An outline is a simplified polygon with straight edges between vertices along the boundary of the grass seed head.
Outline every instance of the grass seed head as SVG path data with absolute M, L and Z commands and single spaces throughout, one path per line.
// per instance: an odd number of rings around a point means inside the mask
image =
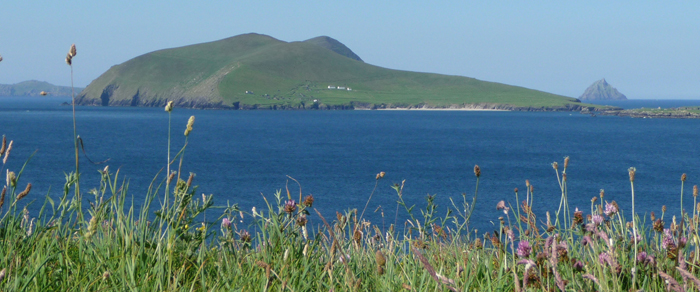
M 554 170 L 558 170 L 558 164 L 557 162 L 553 162 L 552 165 L 552 166 Z
M 312 207 L 313 205 L 314 199 L 312 195 L 309 195 L 305 197 L 303 201 L 303 205 L 307 207 Z
M 174 103 L 173 101 L 169 101 L 166 103 L 165 110 L 167 112 L 171 112 L 173 109 Z
M 187 137 L 193 129 L 192 127 L 195 120 L 195 116 L 191 116 L 188 121 L 184 135 Z
M 4 204 L 5 198 L 7 187 L 5 186 L 0 194 L 0 207 L 1 209 Z
M 681 181 L 684 182 L 686 181 L 687 177 L 686 173 L 683 173 L 681 176 Z
M 12 187 L 16 187 L 16 184 L 17 180 L 16 175 L 14 172 L 7 170 L 6 175 L 6 186 Z
M 636 168 L 632 167 L 631 166 L 628 170 L 630 179 L 630 182 L 634 182 L 635 175 L 636 171 Z
M 0 156 L 2 156 L 5 152 L 7 148 L 7 141 L 5 136 L 3 135 L 2 141 L 2 145 L 0 147 Z
M 72 55 L 71 57 L 70 53 L 68 53 L 65 59 L 65 62 L 70 66 L 72 66 Z
M 381 251 L 382 250 L 377 250 L 375 254 L 375 259 L 377 264 L 381 267 L 385 266 L 386 262 L 386 258 L 385 257 Z
M 569 157 L 567 155 L 564 159 L 564 168 L 565 170 L 568 166 L 569 161 Z
M 29 193 L 32 187 L 32 184 L 30 183 L 28 183 L 24 191 L 23 191 L 17 195 L 16 201 L 18 201 L 27 196 Z
M 378 173 L 376 176 L 376 180 L 378 180 L 384 177 L 385 176 L 385 172 L 381 171 L 383 172 Z
M 12 149 L 13 143 L 13 141 L 11 140 L 7 147 L 6 152 L 5 150 L 5 155 L 3 159 L 3 164 L 6 164 L 9 156 Z
M 693 187 L 693 196 L 696 197 L 698 196 L 698 187 L 699 186 L 695 185 Z
M 76 56 L 77 53 L 76 46 L 75 44 L 72 44 L 69 51 L 69 56 L 73 57 Z
M 479 178 L 481 174 L 480 167 L 477 165 L 475 165 L 474 168 L 474 172 L 476 177 Z

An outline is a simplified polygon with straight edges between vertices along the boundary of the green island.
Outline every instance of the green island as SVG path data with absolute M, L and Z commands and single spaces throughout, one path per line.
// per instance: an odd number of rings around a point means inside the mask
M 92 82 L 79 95 L 76 102 L 80 105 L 119 106 L 164 106 L 167 101 L 173 100 L 176 106 L 194 108 L 251 109 L 371 109 L 394 108 L 417 109 L 443 108 L 460 109 L 492 109 L 532 111 L 557 110 L 576 111 L 584 109 L 597 110 L 609 107 L 582 103 L 577 99 L 525 88 L 459 76 L 393 70 L 368 64 L 343 44 L 329 37 L 319 37 L 299 42 L 284 42 L 268 36 L 250 33 L 212 42 L 156 51 L 139 56 L 111 68 Z
M 603 110 L 597 113 L 601 115 L 607 115 L 640 118 L 682 118 L 695 119 L 700 118 L 700 107 L 696 106 L 691 107 L 663 108 L 645 108 L 622 110 L 617 109 Z

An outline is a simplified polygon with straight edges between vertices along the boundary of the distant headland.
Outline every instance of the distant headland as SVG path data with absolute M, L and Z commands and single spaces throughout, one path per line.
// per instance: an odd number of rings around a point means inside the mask
M 607 100 L 627 100 L 627 98 L 624 94 L 620 93 L 617 89 L 613 87 L 603 78 L 603 79 L 595 82 L 585 90 L 585 92 L 578 98 L 584 101 L 588 100 L 592 101 Z
M 500 83 L 483 81 L 467 77 L 393 70 L 368 64 L 341 42 L 326 36 L 295 42 L 286 42 L 264 35 L 251 33 L 211 42 L 161 50 L 142 55 L 112 67 L 88 85 L 77 97 L 77 104 L 104 106 L 164 106 L 168 100 L 173 100 L 177 106 L 192 108 L 249 109 L 373 109 L 396 108 L 457 108 L 538 111 L 576 111 L 584 109 L 596 110 L 602 106 L 581 103 L 578 99 Z
M 67 86 L 59 86 L 46 82 L 33 80 L 11 84 L 0 84 L 0 96 L 40 96 L 44 95 L 57 96 L 71 96 L 72 94 L 71 87 Z M 83 88 L 75 88 L 75 92 L 76 94 L 83 90 Z

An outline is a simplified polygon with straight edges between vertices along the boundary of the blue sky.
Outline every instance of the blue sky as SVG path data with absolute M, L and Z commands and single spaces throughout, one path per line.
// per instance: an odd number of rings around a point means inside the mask
M 216 40 L 249 32 L 266 34 L 284 41 L 300 41 L 322 35 L 331 36 L 348 46 L 367 63 L 394 69 L 457 75 L 521 86 L 577 98 L 594 81 L 604 78 L 629 98 L 638 99 L 659 98 L 700 99 L 700 6 L 696 2 L 606 1 L 444 1 L 437 3 L 418 1 L 271 1 L 10 1 L 0 6 L 0 53 L 4 59 L 0 64 L 0 83 L 5 84 L 34 79 L 64 85 L 70 84 L 69 67 L 62 61 L 71 44 L 77 44 L 78 54 L 74 60 L 76 86 L 86 86 L 110 67 L 155 50 Z

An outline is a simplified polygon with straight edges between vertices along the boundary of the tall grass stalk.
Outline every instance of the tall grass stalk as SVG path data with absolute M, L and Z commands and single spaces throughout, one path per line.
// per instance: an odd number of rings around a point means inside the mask
M 76 105 L 74 85 L 74 76 L 72 62 L 73 58 L 76 56 L 77 52 L 75 44 L 72 44 L 66 57 L 65 61 L 69 65 L 70 69 L 71 84 L 72 106 L 72 116 L 73 126 L 74 140 L 75 162 L 75 190 L 77 205 L 77 209 L 81 221 L 82 219 L 82 199 L 80 189 L 80 180 L 79 157 L 79 150 L 76 119 L 76 112 L 75 107 Z
M 632 271 L 632 288 L 635 288 L 637 285 L 636 279 L 637 273 L 637 266 L 638 246 L 637 229 L 635 217 L 636 217 L 635 206 L 634 182 L 636 170 L 633 166 L 628 169 L 630 179 L 632 200 L 632 217 L 634 249 L 634 257 L 633 259 L 634 263 L 634 267 Z

